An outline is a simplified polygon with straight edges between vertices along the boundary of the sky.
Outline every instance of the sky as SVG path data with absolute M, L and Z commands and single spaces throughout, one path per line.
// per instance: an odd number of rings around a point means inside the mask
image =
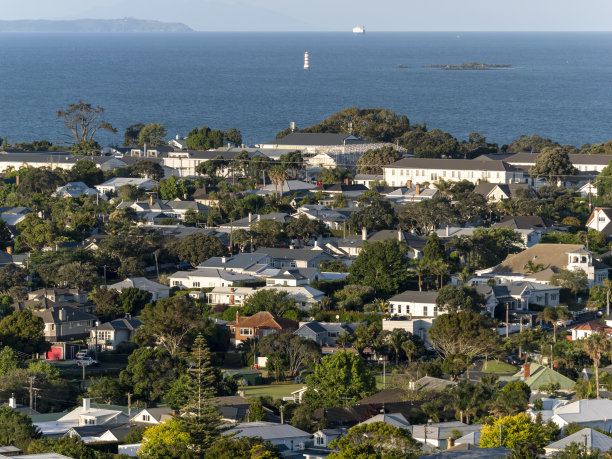
M 370 31 L 612 31 L 609 19 L 612 15 L 612 0 L 606 0 L 363 0 L 103 0 L 0 0 L 3 20 L 27 19 L 70 19 L 89 18 L 110 19 L 131 17 L 183 23 L 198 31 L 346 31 L 357 25 L 363 25 Z

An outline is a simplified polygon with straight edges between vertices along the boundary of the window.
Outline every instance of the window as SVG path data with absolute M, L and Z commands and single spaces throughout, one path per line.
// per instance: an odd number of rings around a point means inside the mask
M 150 415 L 144 414 L 142 417 L 144 422 L 149 422 L 150 420 Z
M 428 306 L 423 306 L 423 316 L 427 316 L 428 314 Z
M 435 306 L 434 305 L 433 312 L 434 317 L 437 317 L 438 313 L 438 308 L 439 307 Z
M 252 329 L 248 328 L 241 328 L 240 331 L 240 335 L 247 336 L 251 336 L 253 333 Z
M 173 281 L 173 286 L 179 286 L 181 285 L 181 281 L 175 281 L 177 280 Z
M 316 437 L 316 444 L 319 445 L 324 445 L 325 443 L 324 438 L 322 437 Z
M 194 281 L 193 283 L 193 287 L 200 287 L 200 282 L 198 281 L 199 282 Z
M 410 314 L 410 305 L 406 305 L 405 308 L 405 312 L 406 314 Z

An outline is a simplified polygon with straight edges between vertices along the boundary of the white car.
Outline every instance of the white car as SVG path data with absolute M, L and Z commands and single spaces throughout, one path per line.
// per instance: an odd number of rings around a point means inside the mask
M 90 365 L 95 366 L 99 364 L 100 363 L 96 360 L 90 357 L 85 357 L 76 360 L 77 364 L 89 366 Z

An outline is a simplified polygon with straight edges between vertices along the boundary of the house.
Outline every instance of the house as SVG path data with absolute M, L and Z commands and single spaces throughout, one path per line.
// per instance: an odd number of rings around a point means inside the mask
M 255 293 L 256 289 L 249 287 L 214 287 L 210 292 L 206 293 L 207 303 L 210 304 L 216 305 L 220 304 L 232 306 L 242 306 L 249 295 Z
M 357 184 L 341 183 L 334 184 L 323 184 L 314 188 L 309 191 L 312 193 L 319 193 L 319 192 L 333 196 L 340 195 L 344 195 L 347 199 L 352 198 L 356 198 L 360 196 L 369 190 L 366 186 Z
M 417 391 L 440 391 L 445 389 L 449 386 L 452 386 L 458 383 L 444 379 L 428 376 L 426 375 L 415 381 L 409 382 L 409 389 Z
M 543 386 L 551 384 L 559 384 L 559 390 L 566 392 L 572 391 L 575 385 L 574 381 L 567 377 L 548 367 L 533 362 L 524 364 L 522 369 L 512 376 L 501 376 L 499 380 L 503 383 L 522 381 L 529 386 L 532 391 L 538 391 Z
M 239 283 L 248 283 L 257 282 L 258 278 L 248 274 L 237 273 L 235 272 L 212 268 L 200 268 L 190 271 L 179 271 L 168 277 L 171 287 L 191 288 L 226 287 L 232 287 Z
M 120 292 L 126 288 L 135 288 L 150 292 L 152 295 L 151 301 L 155 301 L 162 299 L 169 298 L 169 294 L 170 288 L 167 286 L 150 280 L 144 277 L 127 277 L 126 279 L 120 282 L 106 286 L 106 288 L 116 290 Z
M 174 149 L 176 151 L 184 151 L 188 149 L 186 139 L 182 138 L 177 134 L 175 138 L 168 141 L 168 145 Z
M 217 207 L 219 204 L 219 199 L 217 193 L 219 188 L 207 188 L 205 185 L 203 188 L 199 188 L 195 190 L 191 197 L 194 201 L 203 205 L 208 206 Z
M 365 228 L 363 227 L 361 236 L 348 236 L 328 242 L 325 246 L 326 249 L 335 254 L 341 256 L 347 256 L 353 258 L 357 257 L 363 248 L 365 242 L 372 243 L 397 238 L 398 241 L 406 243 L 409 249 L 407 254 L 409 259 L 420 259 L 423 255 L 423 250 L 427 239 L 413 235 L 406 231 L 400 229 L 396 230 L 382 230 L 368 234 Z
M 408 181 L 415 184 L 434 183 L 439 180 L 452 181 L 459 181 L 466 180 L 475 184 L 486 181 L 492 183 L 525 183 L 525 175 L 523 171 L 503 161 L 492 161 L 460 159 L 414 158 L 403 158 L 389 165 L 383 167 L 384 181 L 390 186 L 406 186 Z
M 402 187 L 396 188 L 392 191 L 380 193 L 385 197 L 391 201 L 392 203 L 401 205 L 406 204 L 428 200 L 430 200 L 438 196 L 441 193 L 436 189 L 423 186 L 418 183 L 413 186 L 409 182 L 406 187 Z
M 347 324 L 349 323 L 330 323 L 313 320 L 308 322 L 300 322 L 299 327 L 294 333 L 299 336 L 310 339 L 314 341 L 321 346 L 335 346 L 338 336 L 346 332 L 346 333 L 353 334 L 359 323 Z
M 612 236 L 612 207 L 595 207 L 593 210 L 586 223 L 586 225 L 589 229 L 593 229 L 602 232 L 607 236 Z
M 274 248 L 259 248 L 255 253 L 268 255 L 270 258 L 270 264 L 275 268 L 317 268 L 322 261 L 331 261 L 335 258 L 320 249 L 296 249 Z
M 72 307 L 63 306 L 61 307 L 52 307 L 48 309 L 33 311 L 33 315 L 41 318 L 44 323 L 44 333 L 46 341 L 53 342 L 65 341 L 87 337 L 90 333 L 90 329 L 96 325 L 97 321 L 97 317 L 93 315 Z
M 313 434 L 313 438 L 314 446 L 318 448 L 327 448 L 332 441 L 346 434 L 347 429 L 343 428 L 339 428 L 329 429 L 328 428 L 319 430 Z M 332 453 L 329 450 L 328 453 Z
M 531 230 L 538 231 L 542 234 L 557 232 L 567 232 L 567 227 L 559 224 L 548 219 L 538 216 L 505 216 L 498 222 L 492 225 L 492 228 L 505 228 L 517 230 Z
M 334 230 L 338 230 L 342 229 L 348 220 L 348 217 L 342 213 L 332 209 L 324 205 L 302 205 L 297 209 L 297 213 L 293 216 L 298 219 L 300 215 L 305 215 L 308 219 L 321 221 L 326 227 Z
M 242 396 L 238 395 L 239 396 L 227 396 L 217 397 L 213 400 L 213 404 L 216 406 L 219 413 L 224 421 L 229 422 L 236 423 L 244 421 L 248 416 L 248 411 L 250 407 L 249 401 Z
M 95 251 L 99 249 L 101 241 L 106 240 L 109 236 L 105 234 L 98 233 L 90 236 L 84 239 L 82 245 L 84 249 L 88 250 Z
M 305 444 L 311 439 L 311 434 L 287 424 L 279 424 L 271 422 L 260 421 L 254 422 L 241 423 L 225 432 L 228 435 L 232 435 L 236 438 L 245 437 L 258 437 L 265 441 L 267 441 L 283 450 L 294 451 L 298 451 L 305 448 Z
M 388 311 L 391 317 L 383 320 L 381 329 L 391 331 L 398 328 L 403 329 L 421 338 L 426 343 L 428 343 L 428 329 L 432 326 L 435 319 L 438 315 L 438 308 L 436 304 L 437 292 L 406 291 L 389 299 Z
M 286 180 L 281 186 L 270 184 L 262 187 L 256 190 L 256 194 L 275 194 L 280 193 L 281 196 L 290 195 L 297 193 L 306 193 L 317 186 L 313 184 L 299 180 Z
M 268 214 L 253 214 L 251 213 L 246 217 L 236 220 L 232 222 L 219 225 L 218 231 L 223 232 L 230 233 L 239 229 L 250 230 L 252 224 L 261 220 L 271 220 L 283 224 L 288 221 L 294 219 L 287 213 L 277 212 L 273 212 Z
M 311 308 L 319 302 L 325 297 L 325 293 L 308 285 L 295 286 L 295 287 L 280 285 L 267 285 L 256 290 L 275 290 L 281 292 L 286 292 L 289 298 L 293 299 L 297 308 L 304 312 L 308 312 Z
M 90 331 L 90 337 L 88 340 L 88 346 L 95 349 L 96 343 L 101 351 L 114 351 L 120 343 L 128 342 L 132 339 L 137 328 L 143 325 L 138 318 L 126 317 L 110 321 L 99 325 Z
M 594 452 L 596 450 L 600 452 L 607 452 L 612 450 L 612 437 L 609 436 L 591 428 L 586 428 L 565 437 L 544 447 L 546 457 L 562 452 L 573 443 L 580 445 L 584 445 L 588 453 Z
M 612 400 L 606 399 L 592 399 L 590 400 L 580 400 L 553 408 L 550 418 L 559 427 L 563 429 L 569 424 L 574 422 L 586 427 L 597 427 L 607 432 L 612 432 L 612 418 L 609 413 L 612 413 Z M 532 417 L 536 417 L 536 413 L 531 413 Z
M 236 319 L 228 324 L 230 331 L 232 344 L 237 345 L 246 339 L 255 338 L 261 338 L 272 333 L 291 332 L 295 331 L 298 327 L 298 323 L 290 319 L 279 317 L 266 311 L 261 311 L 249 317 L 241 317 L 237 311 L 236 315 Z
M 127 414 L 120 410 L 91 407 L 91 399 L 84 397 L 82 407 L 76 408 L 54 421 L 44 421 L 38 422 L 34 421 L 33 423 L 41 432 L 44 437 L 49 437 L 58 438 L 66 434 L 72 428 L 82 426 L 97 426 L 101 425 L 112 426 L 121 425 L 127 423 L 129 419 Z
M 153 408 L 145 408 L 130 419 L 130 422 L 134 423 L 138 425 L 149 426 L 157 425 L 166 420 L 170 418 L 173 414 L 173 410 L 168 407 L 155 407 Z
M 612 155 L 588 154 L 569 154 L 569 161 L 581 172 L 600 172 L 606 167 L 607 167 L 612 159 Z M 523 152 L 505 156 L 504 160 L 509 164 L 517 166 L 534 166 L 540 153 L 527 153 Z M 486 155 L 491 158 L 496 157 L 496 154 Z
M 52 193 L 52 197 L 69 198 L 75 198 L 83 195 L 88 196 L 98 196 L 104 199 L 108 199 L 106 195 L 95 189 L 88 187 L 85 183 L 81 182 L 70 182 L 65 185 L 58 187 L 54 193 Z
M 267 150 L 284 149 L 289 151 L 300 150 L 304 156 L 312 156 L 318 153 L 337 153 L 364 152 L 372 148 L 379 148 L 385 144 L 375 144 L 362 140 L 358 137 L 350 134 L 332 133 L 312 133 L 292 132 L 281 138 L 256 146 L 263 151 Z
M 323 277 L 317 268 L 290 268 L 288 269 L 280 269 L 277 274 L 269 276 L 266 280 L 266 285 L 269 286 L 274 285 L 294 287 L 301 286 L 308 286 L 311 282 L 320 280 Z
M 177 198 L 173 200 L 158 200 L 150 196 L 148 201 L 122 202 L 117 206 L 117 209 L 133 208 L 136 213 L 136 216 L 154 224 L 164 219 L 170 218 L 183 223 L 189 213 L 206 214 L 208 210 L 206 206 L 195 201 L 181 200 Z
M 545 306 L 558 306 L 560 298 L 560 287 L 551 286 L 547 284 L 542 284 L 534 282 L 517 281 L 511 283 L 495 285 L 483 284 L 475 286 L 476 290 L 485 297 L 488 311 L 493 315 L 495 308 L 499 305 L 509 305 L 510 310 L 517 311 L 523 310 L 525 311 L 529 310 L 530 305 Z
M 26 215 L 32 212 L 31 210 L 25 207 L 0 207 L 0 218 L 8 225 L 11 230 L 14 230 L 16 225 L 23 220 L 24 220 Z
M 35 415 L 40 413 L 33 409 L 28 406 L 17 403 L 17 400 L 13 394 L 9 399 L 8 403 L 4 403 L 0 404 L 0 407 L 7 407 L 22 414 L 30 416 L 31 415 Z
M 175 171 L 175 175 L 182 177 L 194 177 L 198 175 L 196 168 L 201 163 L 218 158 L 227 161 L 227 165 L 222 167 L 216 174 L 225 177 L 233 177 L 241 175 L 237 169 L 229 166 L 235 159 L 238 154 L 243 150 L 247 151 L 248 157 L 250 159 L 256 156 L 263 156 L 263 154 L 257 150 L 245 148 L 229 148 L 224 147 L 223 149 L 208 150 L 204 151 L 194 150 L 189 150 L 171 151 L 161 158 L 165 167 Z
M 442 450 L 448 448 L 448 440 L 454 430 L 458 430 L 463 435 L 474 432 L 479 432 L 483 425 L 475 424 L 470 424 L 470 425 L 457 421 L 431 423 L 424 425 L 414 425 L 410 427 L 411 432 L 414 439 L 422 443 Z
M 376 184 L 383 182 L 384 178 L 382 174 L 379 175 L 375 174 L 356 174 L 353 180 L 354 183 L 366 186 L 368 188 L 370 188 Z
M 115 177 L 95 186 L 95 188 L 101 193 L 116 193 L 120 187 L 127 185 L 134 186 L 142 190 L 148 191 L 152 190 L 159 184 L 154 180 L 144 178 L 124 177 Z
M 603 280 L 608 278 L 609 267 L 603 263 L 593 259 L 592 252 L 586 250 L 582 244 L 549 244 L 539 243 L 519 253 L 510 255 L 501 263 L 493 268 L 477 271 L 477 275 L 488 273 L 494 274 L 503 273 L 523 274 L 523 280 L 544 283 L 549 283 L 553 275 L 563 269 L 571 271 L 581 269 L 586 273 L 590 286 L 603 284 Z
M 594 320 L 576 326 L 571 328 L 571 337 L 573 341 L 580 339 L 586 338 L 590 336 L 595 333 L 605 334 L 612 337 L 612 327 L 598 321 Z
M 34 300 L 41 301 L 46 298 L 56 303 L 70 302 L 79 303 L 85 303 L 88 301 L 87 292 L 78 289 L 64 288 L 65 289 L 57 288 L 44 288 L 28 292 L 28 300 Z
M 449 447 L 445 450 L 429 454 L 424 454 L 419 456 L 419 459 L 498 459 L 511 457 L 512 451 L 505 447 L 499 447 L 483 448 L 470 444 L 459 444 L 454 446 L 450 446 L 453 442 L 452 438 L 448 441 Z
M 125 438 L 132 430 L 134 426 L 128 423 L 123 424 L 109 425 L 84 425 L 70 428 L 67 433 L 67 436 L 72 437 L 76 437 L 85 443 L 119 442 L 123 442 Z
M 579 195 L 579 196 L 583 197 L 598 196 L 598 193 L 597 186 L 589 180 L 586 184 L 582 185 L 577 191 Z
M 447 225 L 443 228 L 435 229 L 436 234 L 445 242 L 454 237 L 459 237 L 464 236 L 471 237 L 478 228 L 476 227 L 469 227 L 451 226 Z M 529 229 L 513 229 L 513 231 L 519 234 L 522 240 L 524 249 L 530 247 L 540 242 L 542 234 L 541 230 Z
M 486 198 L 490 202 L 497 202 L 505 200 L 511 200 L 524 198 L 526 196 L 530 193 L 535 194 L 528 184 L 524 183 L 511 183 L 507 184 L 483 182 L 478 184 L 474 189 L 473 192 L 481 195 Z

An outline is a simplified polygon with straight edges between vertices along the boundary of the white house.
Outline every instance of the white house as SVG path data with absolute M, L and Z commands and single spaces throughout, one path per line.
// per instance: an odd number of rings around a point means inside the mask
M 116 319 L 100 325 L 90 330 L 90 337 L 88 340 L 88 347 L 95 350 L 96 342 L 100 350 L 105 351 L 112 351 L 117 349 L 118 344 L 130 341 L 134 334 L 136 329 L 143 324 L 138 318 L 125 317 L 127 318 Z
M 103 194 L 109 192 L 116 193 L 118 189 L 122 186 L 127 185 L 132 185 L 138 188 L 147 191 L 151 191 L 159 184 L 154 180 L 144 178 L 124 177 L 116 177 L 111 179 L 110 179 L 103 183 L 95 186 L 98 191 Z
M 127 277 L 125 280 L 108 286 L 105 288 L 116 290 L 121 292 L 124 288 L 135 288 L 150 292 L 152 295 L 151 301 L 156 301 L 160 299 L 169 298 L 169 294 L 170 288 L 167 286 L 150 280 L 144 277 Z
M 406 186 L 409 180 L 411 184 L 435 183 L 440 180 L 451 181 L 459 181 L 466 180 L 476 184 L 482 181 L 493 183 L 523 183 L 525 179 L 523 171 L 503 161 L 490 160 L 447 159 L 427 158 L 404 158 L 383 168 L 384 181 L 390 186 Z
M 289 297 L 295 301 L 295 306 L 302 311 L 307 312 L 317 303 L 322 300 L 325 295 L 325 293 L 307 285 L 297 286 L 293 287 L 280 285 L 268 285 L 257 290 L 275 290 L 285 292 L 287 293 Z
M 169 277 L 171 287 L 192 288 L 225 287 L 232 287 L 241 282 L 255 282 L 259 279 L 248 274 L 243 274 L 225 270 L 212 268 L 199 268 L 192 271 L 178 271 Z
M 437 292 L 404 291 L 403 293 L 396 295 L 389 300 L 388 312 L 393 316 L 388 319 L 383 319 L 382 329 L 390 331 L 400 328 L 420 337 L 426 343 L 428 343 L 428 330 L 432 325 L 438 314 L 438 309 L 436 305 Z
M 580 400 L 560 406 L 554 407 L 552 411 L 552 415 L 550 419 L 562 429 L 572 422 L 577 423 L 586 427 L 598 427 L 608 432 L 612 432 L 612 400 L 604 399 L 593 399 L 589 400 Z M 535 412 L 531 415 L 535 417 Z
M 52 195 L 54 197 L 69 198 L 73 198 L 78 197 L 83 195 L 90 196 L 99 196 L 104 199 L 108 199 L 106 195 L 95 189 L 88 187 L 85 183 L 81 182 L 70 182 L 65 185 L 58 187 Z
M 210 292 L 206 293 L 207 302 L 210 304 L 221 304 L 233 306 L 243 306 L 245 299 L 252 294 L 257 290 L 255 288 L 247 287 L 214 287 Z
M 612 235 L 612 207 L 596 207 L 592 212 L 587 221 L 586 225 L 589 229 L 593 229 L 602 232 L 608 236 Z
M 287 424 L 279 424 L 271 422 L 260 421 L 254 422 L 241 423 L 226 432 L 229 434 L 234 434 L 234 438 L 247 437 L 260 437 L 262 440 L 267 441 L 278 447 L 291 451 L 298 451 L 305 448 L 306 443 L 310 440 L 311 434 Z

